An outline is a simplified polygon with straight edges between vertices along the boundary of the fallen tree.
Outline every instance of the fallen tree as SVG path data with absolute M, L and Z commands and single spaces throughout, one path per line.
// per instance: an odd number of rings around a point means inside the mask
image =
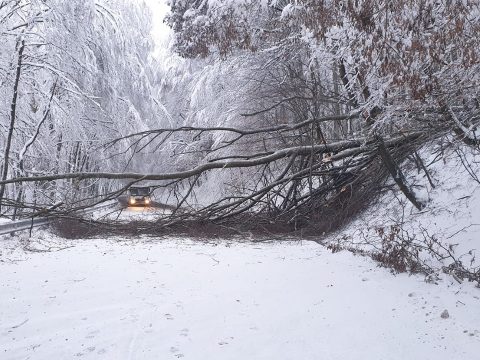
M 313 231 L 325 232 L 342 225 L 351 215 L 367 206 L 372 201 L 388 175 L 381 156 L 385 150 L 393 157 L 400 160 L 413 151 L 424 141 L 425 132 L 417 131 L 384 138 L 363 138 L 320 144 L 293 146 L 258 153 L 234 154 L 211 160 L 187 170 L 161 173 L 148 173 L 83 172 L 21 177 L 0 181 L 1 186 L 19 183 L 40 187 L 53 182 L 67 181 L 77 186 L 83 182 L 121 180 L 125 182 L 115 190 L 80 200 L 60 202 L 53 204 L 36 200 L 32 203 L 18 203 L 13 199 L 1 199 L 4 205 L 12 207 L 22 207 L 29 217 L 50 216 L 69 218 L 78 211 L 118 197 L 134 184 L 147 181 L 156 189 L 166 189 L 175 201 L 171 214 L 158 218 L 157 229 L 195 222 L 209 222 L 247 229 L 262 227 L 277 228 L 293 231 L 309 228 Z M 201 206 L 191 204 L 199 181 L 204 176 L 215 176 L 215 172 L 233 170 L 243 168 L 258 169 L 256 186 L 240 192 L 233 192 Z M 261 134 L 288 133 L 309 127 L 313 123 L 309 121 L 298 126 L 280 126 L 258 130 L 245 130 L 230 128 L 184 128 L 156 131 L 160 133 L 228 131 L 247 137 Z M 133 138 L 144 139 L 146 132 L 120 139 L 116 142 Z M 230 140 L 225 140 L 227 148 L 235 144 Z M 155 132 L 147 132 L 151 136 Z

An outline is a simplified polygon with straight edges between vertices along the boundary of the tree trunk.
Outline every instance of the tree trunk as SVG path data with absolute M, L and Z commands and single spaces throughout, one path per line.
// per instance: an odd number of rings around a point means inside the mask
M 22 66 L 23 54 L 25 47 L 25 42 L 26 41 L 22 40 L 18 49 L 18 60 L 17 64 L 15 80 L 14 85 L 12 103 L 11 101 L 10 123 L 9 130 L 6 143 L 4 155 L 4 161 L 2 177 L 2 181 L 4 181 L 8 178 L 10 152 L 16 118 L 17 103 L 20 80 L 21 70 Z M 5 184 L 0 184 L 0 214 L 2 207 L 2 202 L 4 197 L 5 191 Z
M 393 159 L 385 145 L 382 138 L 378 137 L 378 149 L 383 162 L 387 169 L 390 173 L 402 192 L 407 198 L 418 210 L 421 210 L 426 206 L 419 201 L 418 201 L 415 195 L 406 183 L 405 178 L 399 167 L 395 163 Z

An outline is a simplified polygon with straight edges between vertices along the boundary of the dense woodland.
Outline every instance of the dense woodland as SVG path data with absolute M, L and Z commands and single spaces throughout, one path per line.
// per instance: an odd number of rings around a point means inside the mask
M 120 157 L 112 158 L 113 152 L 105 150 L 104 143 L 121 136 L 156 125 L 157 113 L 161 113 L 153 95 L 155 76 L 151 53 L 154 45 L 150 37 L 151 20 L 146 5 L 128 1 L 21 1 L 14 0 L 0 2 L 0 33 L 2 46 L 0 52 L 1 100 L 0 115 L 2 159 L 2 180 L 80 172 L 95 172 L 107 168 L 112 171 L 123 171 L 128 161 Z M 117 185 L 106 182 L 42 181 L 26 184 L 20 181 L 12 185 L 1 185 L 2 212 L 9 213 L 12 205 L 31 208 L 48 207 L 106 193 Z
M 169 50 L 153 58 L 154 43 L 151 37 L 151 13 L 142 2 L 123 0 L 69 1 L 15 0 L 0 2 L 0 34 L 3 46 L 0 51 L 0 147 L 3 159 L 0 186 L 1 212 L 9 216 L 56 214 L 118 197 L 131 183 L 154 185 L 157 199 L 175 208 L 165 222 L 207 221 L 280 230 L 309 229 L 317 233 L 333 230 L 374 202 L 377 195 L 395 185 L 418 210 L 424 207 L 404 174 L 411 164 L 428 175 L 428 166 L 418 152 L 424 145 L 463 146 L 478 150 L 480 135 L 480 3 L 475 0 L 354 0 L 169 0 L 171 11 L 164 20 L 173 31 Z

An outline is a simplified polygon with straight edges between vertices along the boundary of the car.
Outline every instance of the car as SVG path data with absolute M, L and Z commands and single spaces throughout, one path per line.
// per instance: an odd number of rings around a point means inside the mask
M 151 202 L 151 188 L 149 187 L 130 187 L 129 189 L 128 204 L 130 206 L 150 206 Z

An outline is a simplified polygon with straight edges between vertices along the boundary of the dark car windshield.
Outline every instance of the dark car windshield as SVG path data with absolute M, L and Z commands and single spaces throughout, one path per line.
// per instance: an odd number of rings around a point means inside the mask
M 150 192 L 150 188 L 130 188 L 130 194 L 133 196 L 148 196 Z

